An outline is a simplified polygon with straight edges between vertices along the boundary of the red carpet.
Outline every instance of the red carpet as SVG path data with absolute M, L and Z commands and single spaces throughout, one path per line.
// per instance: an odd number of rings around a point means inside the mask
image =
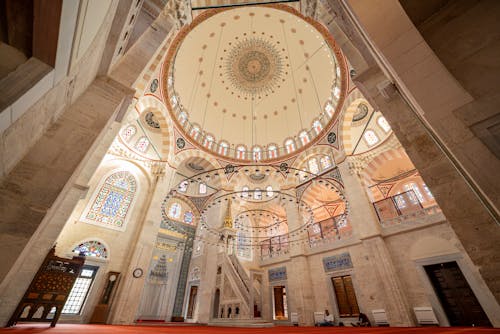
M 270 328 L 242 328 L 199 326 L 170 326 L 166 327 L 158 326 L 122 326 L 100 325 L 73 325 L 63 324 L 57 325 L 54 329 L 44 324 L 39 325 L 23 324 L 15 327 L 0 329 L 0 333 L 18 333 L 77 334 L 116 334 L 120 333 L 127 334 L 157 333 L 162 334 L 218 334 L 243 333 L 261 334 L 269 333 L 276 334 L 295 333 L 299 334 L 320 333 L 339 333 L 344 334 L 365 333 L 386 334 L 401 333 L 424 334 L 445 334 L 494 333 L 500 333 L 500 329 L 487 328 L 455 327 L 450 328 L 440 327 L 401 328 L 391 327 L 356 328 L 350 327 L 287 327 L 283 326 Z

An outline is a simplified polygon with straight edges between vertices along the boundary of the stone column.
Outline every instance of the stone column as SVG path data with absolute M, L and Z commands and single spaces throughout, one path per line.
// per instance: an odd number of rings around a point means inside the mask
M 392 261 L 390 252 L 388 250 L 384 240 L 381 235 L 381 227 L 372 205 L 358 175 L 350 168 L 348 160 L 338 165 L 343 180 L 346 198 L 350 207 L 348 218 L 353 227 L 354 232 L 354 236 L 360 239 L 374 267 L 378 282 L 376 283 L 383 287 L 386 300 L 384 308 L 386 310 L 388 319 L 391 326 L 413 326 L 414 322 L 407 298 L 397 272 Z
M 122 275 L 122 280 L 117 295 L 115 304 L 111 312 L 108 322 L 115 324 L 131 324 L 134 322 L 141 298 L 141 294 L 144 286 L 153 250 L 154 249 L 161 221 L 161 206 L 166 194 L 165 189 L 170 189 L 169 181 L 171 174 L 175 172 L 172 168 L 166 168 L 162 165 L 157 165 L 152 167 L 152 179 L 151 186 L 146 199 L 144 210 L 136 230 L 135 240 L 131 244 L 127 257 L 129 260 L 123 264 Z M 142 277 L 138 278 L 134 278 L 132 274 L 135 268 L 142 268 L 144 273 Z M 158 184 L 165 185 L 159 187 Z
M 202 239 L 205 243 L 203 247 L 203 253 L 198 261 L 202 264 L 200 270 L 200 278 L 198 311 L 198 322 L 203 323 L 209 323 L 212 317 L 212 311 L 214 299 L 216 279 L 218 254 L 218 246 L 216 246 L 219 241 L 218 236 L 212 233 L 198 231 L 203 234 Z M 217 209 L 213 207 L 208 210 L 206 223 L 213 228 L 217 228 L 221 226 L 223 221 L 223 216 L 225 209 L 223 205 L 222 205 Z M 221 288 L 221 300 L 223 292 Z
M 290 313 L 295 312 L 299 313 L 299 326 L 310 326 L 314 325 L 313 313 L 315 303 L 310 274 L 308 259 L 305 255 L 305 251 L 306 243 L 300 242 L 290 245 L 290 263 L 287 267 L 287 276 L 288 288 L 287 295 L 290 301 L 290 309 L 288 315 L 290 319 Z M 291 202 L 287 197 L 283 204 L 286 210 L 287 220 L 290 231 L 299 230 L 304 224 L 299 212 L 299 208 L 294 196 Z M 297 238 L 302 238 L 308 235 L 301 232 Z

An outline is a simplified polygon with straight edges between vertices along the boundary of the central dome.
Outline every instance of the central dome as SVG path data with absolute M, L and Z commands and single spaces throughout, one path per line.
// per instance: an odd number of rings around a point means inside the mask
M 276 5 L 254 6 L 231 9 L 205 11 L 180 32 L 172 44 L 165 63 L 163 89 L 169 111 L 186 137 L 196 145 L 217 155 L 236 160 L 274 160 L 295 153 L 314 142 L 331 124 L 343 100 L 346 88 L 345 64 L 339 50 L 325 28 L 311 19 L 306 19 L 290 6 Z

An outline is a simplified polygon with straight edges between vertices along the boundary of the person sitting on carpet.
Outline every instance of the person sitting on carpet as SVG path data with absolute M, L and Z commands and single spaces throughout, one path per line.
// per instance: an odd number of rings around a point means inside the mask
M 328 309 L 325 310 L 324 321 L 320 323 L 319 322 L 319 326 L 334 326 L 334 316 L 329 313 Z
M 351 324 L 352 326 L 357 327 L 371 327 L 371 324 L 366 314 L 360 312 L 358 319 L 358 321 L 356 324 L 352 323 Z

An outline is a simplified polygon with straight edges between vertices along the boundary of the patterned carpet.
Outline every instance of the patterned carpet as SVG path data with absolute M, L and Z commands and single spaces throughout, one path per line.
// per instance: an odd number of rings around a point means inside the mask
M 204 326 L 122 326 L 100 325 L 75 325 L 61 324 L 52 329 L 47 325 L 42 325 L 22 324 L 12 328 L 0 329 L 0 333 L 20 333 L 75 334 L 115 334 L 119 333 L 128 334 L 156 333 L 163 334 L 228 334 L 232 333 L 265 334 L 284 334 L 292 333 L 299 334 L 322 333 L 339 333 L 343 334 L 364 333 L 386 334 L 401 333 L 424 334 L 445 334 L 500 333 L 500 329 L 487 328 L 439 327 L 404 328 L 388 327 L 359 328 L 349 327 L 292 327 L 252 328 L 218 327 Z

